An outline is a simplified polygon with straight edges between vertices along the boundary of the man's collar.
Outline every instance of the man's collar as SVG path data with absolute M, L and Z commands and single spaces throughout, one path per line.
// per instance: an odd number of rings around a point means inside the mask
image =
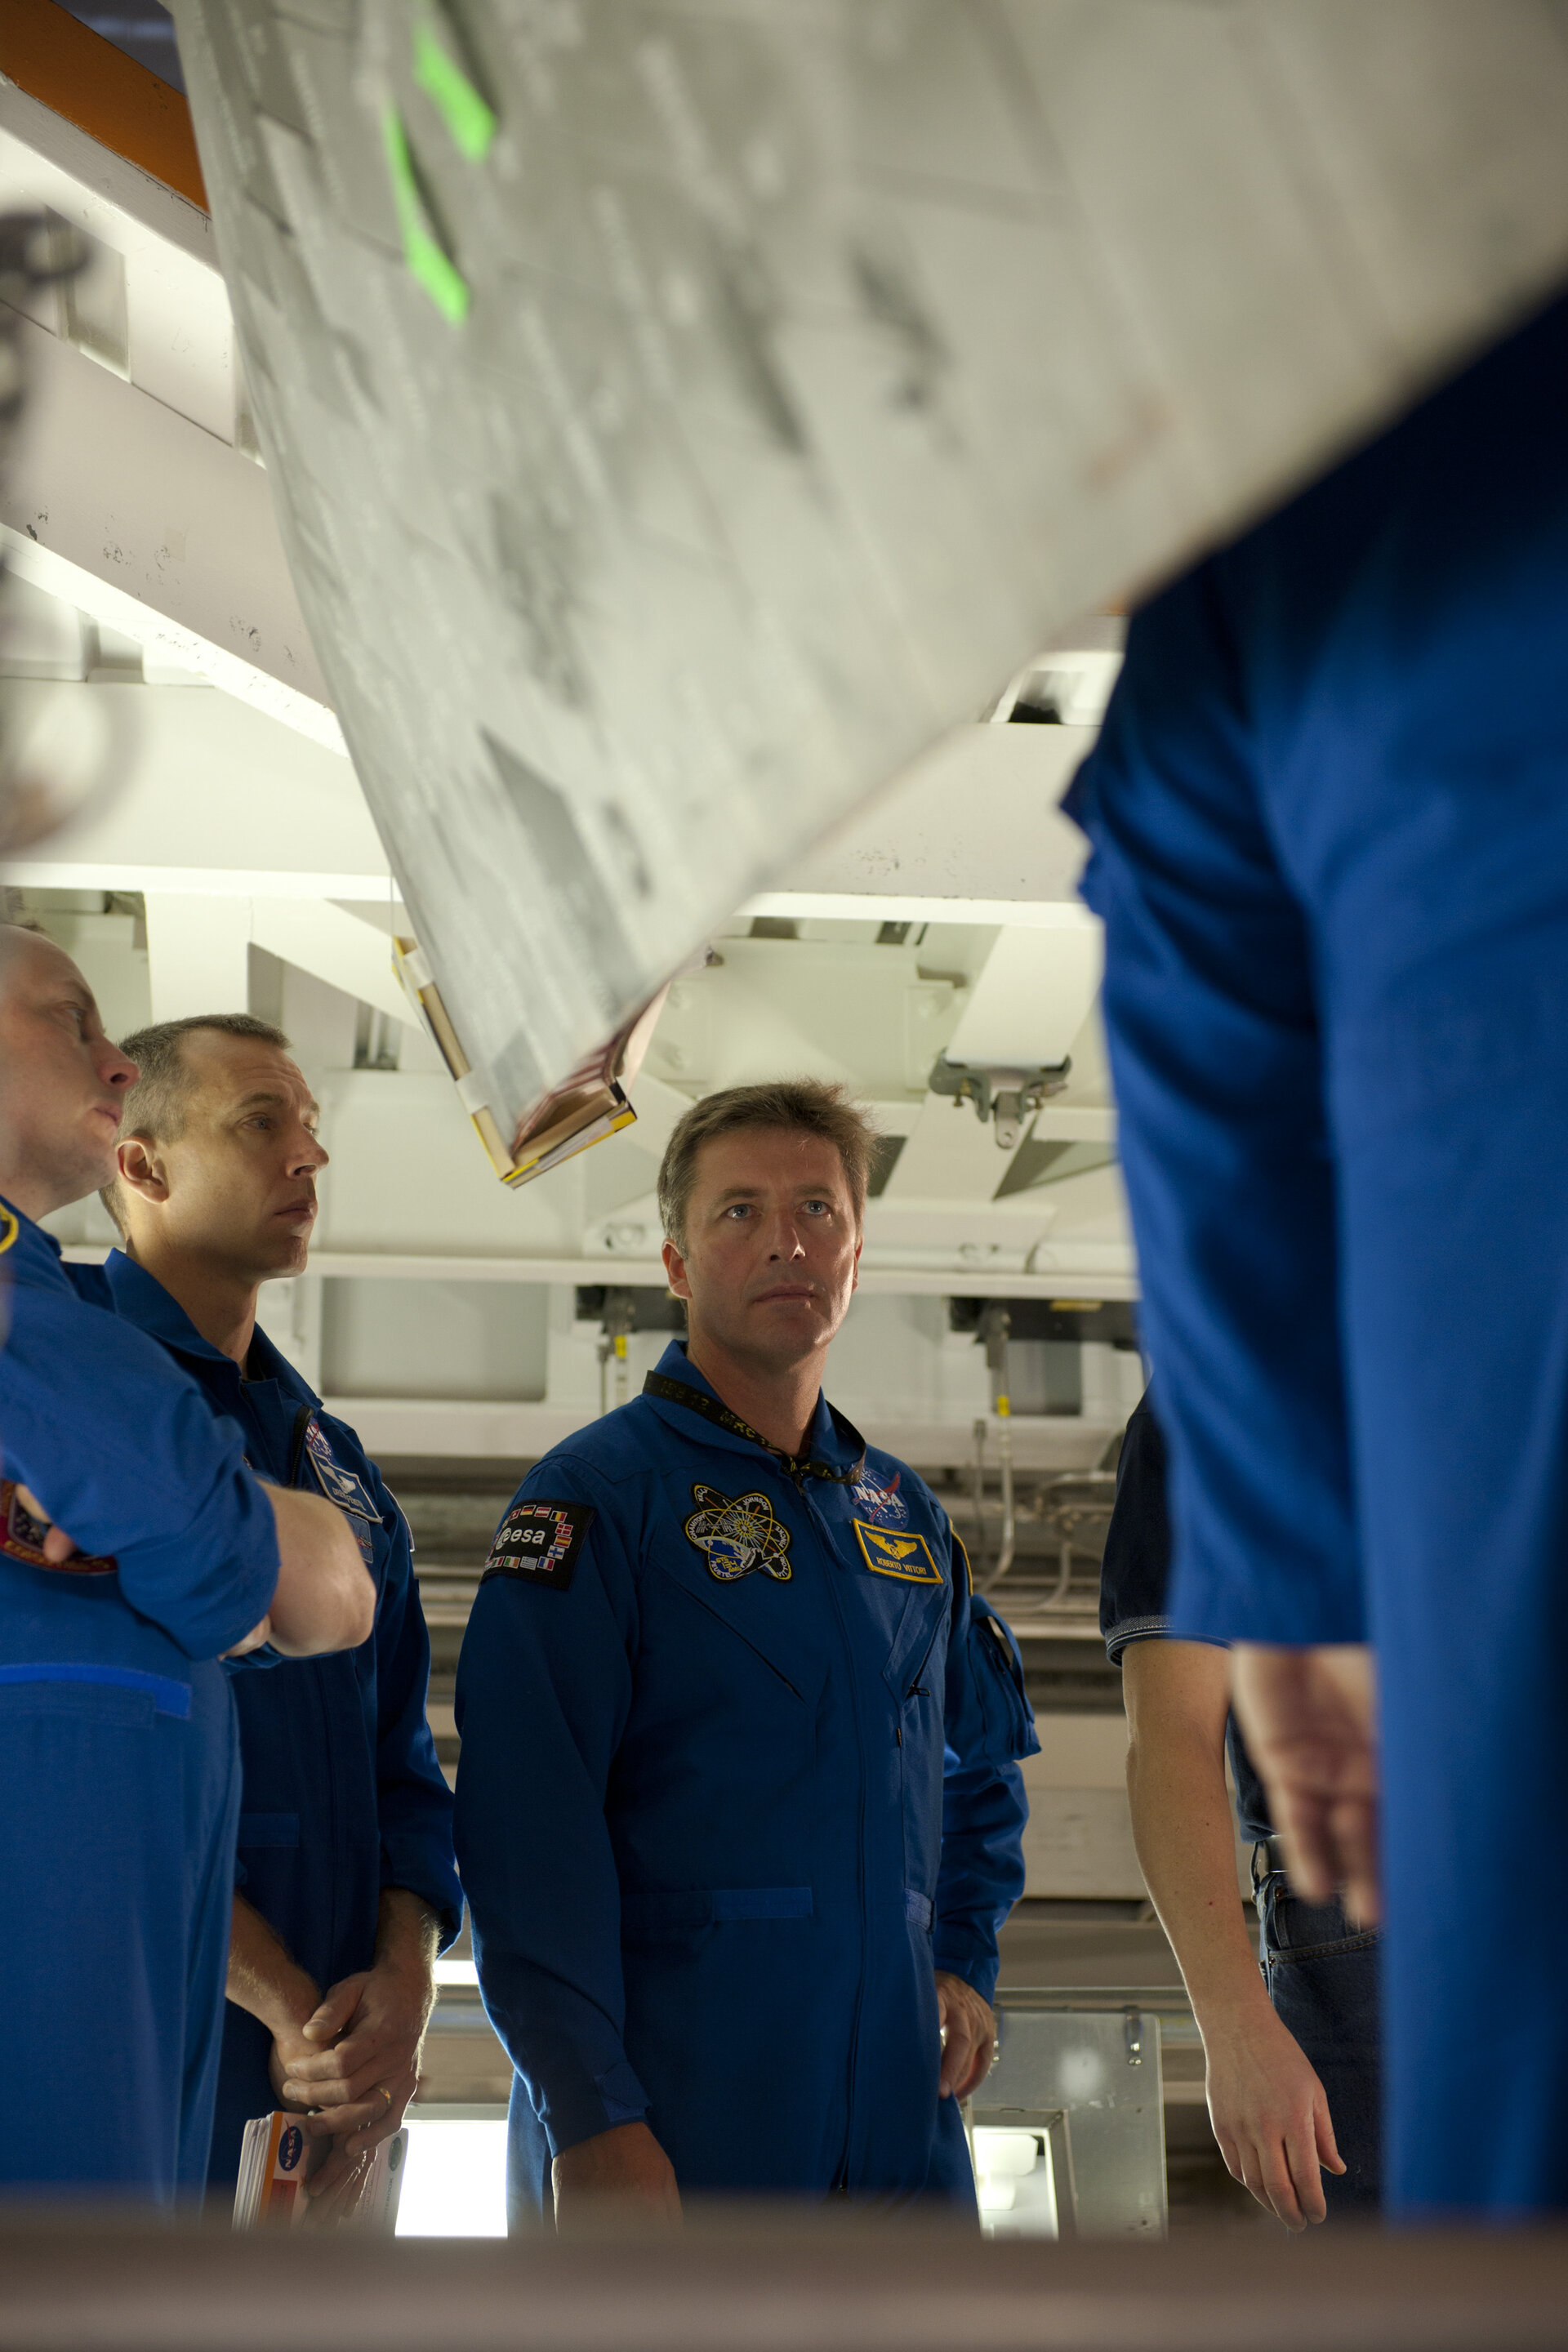
M 835 1412 L 819 1391 L 804 1454 L 794 1458 L 764 1439 L 728 1405 L 691 1360 L 684 1341 L 677 1339 L 668 1346 L 650 1381 L 677 1383 L 705 1402 L 689 1404 L 661 1390 L 653 1390 L 649 1400 L 657 1405 L 694 1414 L 719 1436 L 739 1445 L 755 1445 L 784 1465 L 795 1458 L 837 1481 L 857 1474 L 866 1456 L 864 1442 L 847 1421 Z
M 238 1381 L 243 1369 L 202 1336 L 180 1304 L 159 1280 L 119 1248 L 111 1252 L 103 1268 L 118 1314 L 180 1355 L 226 1368 Z M 314 1392 L 257 1323 L 242 1376 L 248 1381 L 274 1381 L 302 1400 L 319 1402 Z
M 60 1243 L 24 1213 L 0 1196 L 0 1283 L 8 1277 L 25 1282 L 42 1275 L 47 1282 L 58 1284 L 66 1281 Z
M 182 1306 L 159 1280 L 118 1247 L 110 1254 L 103 1269 L 118 1314 L 175 1352 L 205 1361 L 226 1365 L 238 1377 L 238 1367 L 199 1332 Z

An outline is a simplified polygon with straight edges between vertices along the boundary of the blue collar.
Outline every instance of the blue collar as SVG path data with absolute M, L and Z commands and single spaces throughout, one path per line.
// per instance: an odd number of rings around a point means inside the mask
M 23 1213 L 0 1198 L 0 1284 L 8 1279 L 26 1287 L 69 1289 L 71 1286 L 63 1264 L 60 1244 Z
M 819 1394 L 804 1454 L 795 1457 L 764 1439 L 727 1404 L 691 1360 L 684 1342 L 676 1339 L 667 1348 L 657 1368 L 645 1381 L 644 1394 L 701 1420 L 735 1442 L 764 1452 L 797 1481 L 810 1476 L 839 1483 L 853 1483 L 865 1468 L 866 1446 L 858 1431 Z
M 179 1303 L 155 1277 L 120 1249 L 114 1249 L 103 1267 L 116 1312 L 174 1352 L 202 1366 L 225 1371 L 235 1381 L 274 1381 L 300 1402 L 321 1403 L 314 1392 L 257 1324 L 245 1371 L 201 1335 Z

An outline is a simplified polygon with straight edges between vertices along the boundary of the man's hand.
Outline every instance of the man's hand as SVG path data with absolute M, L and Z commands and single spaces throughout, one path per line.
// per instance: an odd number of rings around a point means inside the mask
M 942 2037 L 942 2053 L 939 2078 L 939 2098 L 966 2098 L 990 2069 L 995 2046 L 995 2018 L 990 2006 L 964 1979 L 940 1969 L 935 1978 Z
M 1205 2038 L 1208 2105 L 1215 2137 L 1231 2174 L 1292 2231 L 1326 2220 L 1327 2210 L 1320 2167 L 1340 2175 L 1347 2169 L 1338 2152 L 1325 2094 L 1317 2074 L 1294 2039 L 1271 2009 L 1262 2004 Z
M 270 1638 L 271 1622 L 269 1615 L 265 1617 L 241 1640 L 221 1654 L 225 1658 L 237 1658 L 244 1656 L 265 1645 Z
M 16 1490 L 18 1501 L 28 1514 L 44 1530 L 41 1546 L 46 1560 L 54 1565 L 61 1565 L 76 1555 L 79 1548 L 67 1533 L 50 1521 L 48 1513 L 26 1487 L 18 1484 Z
M 303 2125 L 308 2137 L 334 2142 L 328 2158 L 306 2183 L 312 2200 L 353 2200 L 366 2160 L 379 2144 L 397 2130 L 416 2087 L 419 2049 L 434 2000 L 428 1968 L 383 1958 L 370 1970 L 353 1974 L 330 1989 L 291 2049 L 282 2092 L 289 2103 L 314 2109 Z
M 1292 1890 L 1309 1903 L 1324 1904 L 1342 1887 L 1347 1909 L 1363 1925 L 1375 1924 L 1381 1913 L 1378 1874 L 1378 1770 L 1375 1673 L 1371 1649 L 1351 1643 L 1292 1649 L 1237 1643 L 1234 1650 L 1233 1702 L 1249 1752 L 1262 1778 Z
M 557 2229 L 563 2231 L 606 2203 L 617 2204 L 677 2225 L 682 2218 L 679 2193 L 673 2166 L 645 2122 L 637 2121 L 610 2128 L 563 2151 L 553 2159 L 552 2179 Z

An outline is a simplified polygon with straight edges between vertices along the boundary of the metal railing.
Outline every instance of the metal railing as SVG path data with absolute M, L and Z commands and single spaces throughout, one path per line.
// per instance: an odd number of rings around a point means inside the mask
M 14 2212 L 0 2223 L 0 2352 L 1540 2352 L 1568 2345 L 1568 2232 L 1359 2234 L 1336 2223 L 1305 2243 L 1194 2236 L 1173 2245 L 993 2244 L 926 2215 L 883 2222 L 747 2213 L 691 2222 L 679 2236 L 608 2234 L 566 2242 L 358 2243 L 301 2235 L 249 2238 Z

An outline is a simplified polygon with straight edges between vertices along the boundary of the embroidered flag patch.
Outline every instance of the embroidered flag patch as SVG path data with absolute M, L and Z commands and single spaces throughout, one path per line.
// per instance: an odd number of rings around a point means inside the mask
M 513 1506 L 500 1525 L 480 1582 L 499 1574 L 562 1591 L 569 1590 L 582 1543 L 595 1516 L 595 1508 L 577 1502 L 558 1502 L 530 1499 Z
M 925 1537 L 917 1533 L 898 1533 L 858 1520 L 852 1521 L 866 1564 L 875 1572 L 924 1584 L 942 1584 L 943 1579 Z

